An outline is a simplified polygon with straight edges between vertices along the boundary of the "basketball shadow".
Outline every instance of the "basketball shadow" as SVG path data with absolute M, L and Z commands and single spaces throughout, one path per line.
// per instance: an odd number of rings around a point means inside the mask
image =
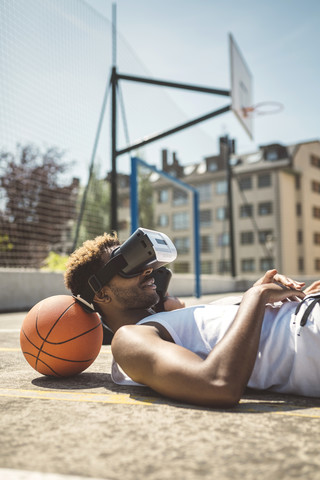
M 31 383 L 36 386 L 44 388 L 53 389 L 71 390 L 80 389 L 78 390 L 86 389 L 90 389 L 99 388 L 103 387 L 109 390 L 114 390 L 115 385 L 112 380 L 110 374 L 104 373 L 95 373 L 85 372 L 74 376 L 58 378 L 58 377 L 43 376 L 33 379 Z
M 119 386 L 112 381 L 111 374 L 105 373 L 91 372 L 85 372 L 74 376 L 58 378 L 58 377 L 43 376 L 36 378 L 31 381 L 32 384 L 38 387 L 55 390 L 88 390 L 102 388 L 108 392 L 124 394 L 128 394 L 131 398 L 140 400 L 146 397 L 147 402 L 149 397 L 152 398 L 163 398 L 148 387 L 130 386 Z

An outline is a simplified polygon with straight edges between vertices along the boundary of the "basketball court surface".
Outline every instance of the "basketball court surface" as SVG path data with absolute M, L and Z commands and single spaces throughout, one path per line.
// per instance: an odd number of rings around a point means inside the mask
M 25 313 L 0 314 L 1 385 L 0 390 L 1 414 L 1 447 L 0 478 L 4 480 L 67 480 L 94 479 L 117 480 L 158 479 L 258 479 L 320 479 L 320 457 L 318 451 L 320 440 L 320 400 L 261 392 L 247 391 L 237 408 L 226 410 L 203 408 L 172 402 L 145 388 L 115 386 L 110 377 L 111 352 L 109 346 L 104 346 L 95 362 L 83 373 L 74 377 L 59 379 L 43 376 L 31 368 L 21 353 L 19 342 L 19 332 Z M 187 299 L 189 305 L 195 299 Z M 211 301 L 211 298 L 197 301 Z

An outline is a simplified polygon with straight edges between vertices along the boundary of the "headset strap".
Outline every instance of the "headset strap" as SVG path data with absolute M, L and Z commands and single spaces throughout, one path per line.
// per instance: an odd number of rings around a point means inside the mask
M 88 284 L 83 291 L 81 295 L 86 301 L 90 303 L 93 301 L 94 295 L 100 291 L 110 280 L 124 268 L 127 266 L 127 262 L 121 253 L 112 258 L 100 269 L 93 275 L 90 276 L 88 280 Z

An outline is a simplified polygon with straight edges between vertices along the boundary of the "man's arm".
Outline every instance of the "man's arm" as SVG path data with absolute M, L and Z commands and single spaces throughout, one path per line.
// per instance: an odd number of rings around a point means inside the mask
M 115 360 L 133 380 L 147 385 L 159 393 L 177 400 L 195 404 L 225 407 L 237 404 L 247 384 L 254 366 L 259 343 L 261 329 L 266 303 L 276 301 L 283 301 L 288 295 L 304 297 L 304 293 L 294 290 L 289 292 L 274 284 L 269 283 L 255 286 L 248 290 L 244 296 L 235 319 L 225 336 L 213 349 L 205 360 L 186 349 L 162 339 L 156 327 L 152 326 L 129 326 L 121 327 L 117 332 L 112 343 L 112 350 Z

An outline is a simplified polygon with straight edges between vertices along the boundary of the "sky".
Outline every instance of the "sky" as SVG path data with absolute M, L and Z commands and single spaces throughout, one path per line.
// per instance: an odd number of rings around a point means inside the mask
M 181 162 L 186 164 L 201 160 L 203 156 L 217 153 L 219 136 L 226 134 L 236 139 L 238 153 L 248 153 L 256 150 L 259 145 L 273 143 L 291 144 L 320 138 L 320 92 L 319 88 L 320 68 L 319 54 L 320 36 L 319 22 L 320 14 L 320 3 L 316 0 L 270 0 L 264 3 L 253 0 L 165 0 L 117 0 L 118 57 L 117 68 L 120 73 L 134 74 L 173 81 L 231 90 L 228 34 L 232 34 L 252 75 L 253 83 L 253 104 L 268 101 L 280 102 L 284 107 L 280 113 L 265 115 L 255 115 L 252 121 L 254 134 L 251 140 L 233 113 L 229 112 L 203 123 L 200 129 L 192 128 L 164 139 L 147 148 L 144 153 L 148 161 L 157 157 L 161 147 L 176 151 Z M 121 86 L 125 103 L 129 111 L 127 119 L 131 142 L 180 123 L 175 111 L 183 112 L 182 123 L 231 103 L 230 98 L 152 86 L 143 89 L 135 84 L 123 82 Z M 82 0 L 111 21 L 112 0 Z M 131 67 L 121 55 L 122 43 L 131 51 L 141 66 L 141 71 L 126 71 Z M 142 106 L 143 100 L 147 101 L 147 107 Z
M 235 140 L 238 154 L 255 152 L 262 145 L 273 143 L 288 145 L 319 138 L 320 95 L 319 90 L 320 68 L 319 54 L 320 36 L 320 2 L 316 0 L 270 0 L 266 2 L 254 0 L 117 0 L 117 45 L 116 66 L 119 73 L 227 90 L 231 89 L 229 34 L 233 36 L 249 70 L 252 80 L 253 104 L 268 101 L 279 102 L 284 106 L 280 113 L 252 116 L 253 138 L 249 136 L 233 112 L 227 112 L 200 124 L 164 138 L 132 153 L 161 168 L 161 149 L 167 149 L 170 154 L 174 152 L 182 165 L 198 163 L 205 157 L 218 154 L 220 136 L 226 135 Z M 86 182 L 95 144 L 97 140 L 96 162 L 102 165 L 102 177 L 111 169 L 111 98 L 109 85 L 112 62 L 112 0 L 0 0 L 0 130 L 1 148 L 13 149 L 16 144 L 32 143 L 41 146 L 59 146 L 77 166 L 70 172 Z M 162 132 L 231 104 L 229 97 L 121 81 L 118 99 L 118 150 L 156 133 Z M 118 156 L 117 165 L 119 172 L 130 173 L 130 154 Z M 106 108 L 102 110 L 104 93 L 108 92 Z M 99 134 L 100 111 L 102 120 Z

